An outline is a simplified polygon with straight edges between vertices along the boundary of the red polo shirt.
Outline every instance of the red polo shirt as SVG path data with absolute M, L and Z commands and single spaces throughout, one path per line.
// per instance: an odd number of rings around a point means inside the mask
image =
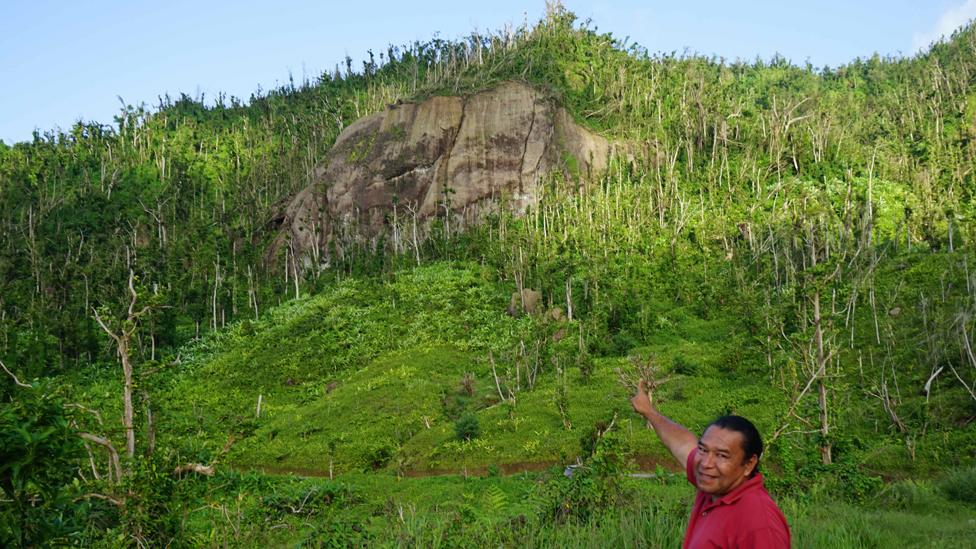
M 695 500 L 683 545 L 684 549 L 719 549 L 749 548 L 770 549 L 789 548 L 791 543 L 789 527 L 783 514 L 765 489 L 762 474 L 756 474 L 727 494 L 713 501 L 711 495 L 698 491 Z M 686 466 L 687 480 L 695 486 L 693 464 L 697 449 L 690 453 Z

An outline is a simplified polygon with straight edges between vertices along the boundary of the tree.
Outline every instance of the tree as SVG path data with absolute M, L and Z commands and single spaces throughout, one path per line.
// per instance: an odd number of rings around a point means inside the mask
M 77 507 L 72 498 L 75 492 L 74 482 L 77 478 L 77 463 L 82 453 L 81 441 L 71 426 L 71 418 L 56 394 L 38 382 L 31 384 L 21 383 L 0 361 L 0 365 L 9 375 L 0 379 L 0 487 L 4 496 L 0 503 L 0 545 L 7 547 L 35 547 L 53 545 L 75 529 L 71 511 Z
M 104 331 L 110 336 L 115 343 L 117 352 L 123 371 L 124 380 L 123 395 L 124 406 L 123 423 L 126 439 L 126 455 L 130 461 L 134 458 L 136 445 L 134 423 L 134 414 L 132 398 L 133 386 L 133 369 L 130 355 L 133 335 L 137 332 L 139 320 L 160 306 L 152 301 L 137 311 L 136 307 L 139 297 L 134 286 L 135 277 L 134 272 L 130 269 L 128 281 L 128 287 L 130 298 L 127 315 L 118 328 L 114 330 L 108 326 L 97 309 L 93 309 L 95 318 Z

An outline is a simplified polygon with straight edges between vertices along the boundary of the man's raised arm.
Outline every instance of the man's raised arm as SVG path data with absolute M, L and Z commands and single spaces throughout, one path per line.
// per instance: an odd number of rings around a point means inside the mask
M 686 467 L 688 456 L 698 443 L 698 438 L 686 428 L 663 415 L 651 404 L 651 397 L 645 381 L 641 379 L 637 394 L 630 400 L 635 411 L 645 418 L 649 426 L 653 428 L 659 438 L 672 454 L 682 467 Z

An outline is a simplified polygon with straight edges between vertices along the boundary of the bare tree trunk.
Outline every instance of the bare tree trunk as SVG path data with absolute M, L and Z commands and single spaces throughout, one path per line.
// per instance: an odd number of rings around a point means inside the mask
M 124 410 L 123 423 L 126 439 L 126 454 L 129 459 L 134 458 L 135 450 L 134 414 L 132 398 L 133 382 L 132 367 L 129 358 L 129 337 L 119 338 L 118 353 L 122 363 L 124 378 Z
M 134 288 L 134 272 L 130 269 L 128 284 L 130 299 L 126 320 L 122 324 L 120 331 L 116 333 L 106 325 L 97 310 L 93 309 L 95 318 L 99 325 L 116 343 L 117 352 L 123 369 L 124 383 L 123 399 L 124 403 L 123 424 L 126 437 L 126 455 L 131 460 L 135 454 L 135 434 L 134 430 L 132 392 L 134 387 L 133 378 L 133 370 L 130 358 L 130 345 L 131 339 L 137 328 L 139 318 L 148 312 L 152 308 L 148 306 L 139 311 L 135 311 L 138 296 Z
M 219 253 L 215 265 L 215 270 L 214 272 L 215 276 L 212 297 L 212 328 L 215 332 L 218 328 L 217 319 L 217 294 L 220 275 L 219 268 Z
M 152 456 L 154 452 L 156 443 L 156 429 L 154 417 L 152 412 L 151 405 L 148 394 L 143 393 L 143 398 L 146 407 L 147 433 L 147 443 L 146 456 Z
M 824 438 L 820 449 L 822 462 L 824 464 L 832 464 L 832 447 L 830 443 L 826 438 L 829 434 L 829 429 L 827 409 L 827 396 L 826 387 L 822 379 L 818 381 L 818 388 L 819 392 L 818 403 L 820 410 L 821 430 L 821 434 Z
M 820 433 L 822 438 L 821 449 L 822 464 L 832 464 L 831 445 L 828 440 L 829 426 L 827 395 L 827 388 L 824 381 L 827 360 L 824 350 L 823 328 L 821 310 L 821 298 L 820 289 L 816 288 L 812 299 L 813 313 L 814 335 L 816 350 L 816 359 L 815 370 L 818 376 L 818 406 L 820 413 Z M 810 254 L 811 268 L 816 268 L 818 261 L 815 231 L 811 226 L 810 233 Z
M 567 318 L 570 323 L 573 319 L 573 310 L 572 289 L 571 278 L 567 278 L 566 283 L 566 291 L 567 313 Z
M 498 375 L 496 370 L 495 363 L 492 352 L 489 350 L 489 359 L 492 369 L 493 376 L 500 399 L 501 402 L 507 401 L 500 387 L 500 383 Z
M 419 266 L 421 262 L 419 251 L 418 232 L 417 220 L 418 214 L 416 211 L 411 210 L 412 216 L 412 233 L 415 256 L 416 263 Z
M 248 265 L 248 286 L 249 288 L 248 293 L 250 301 L 253 305 L 254 310 L 255 314 L 255 321 L 259 320 L 259 313 L 257 299 L 257 295 L 254 284 L 253 278 L 252 269 L 250 265 Z
M 300 295 L 299 288 L 299 276 L 297 266 L 297 253 L 294 249 L 292 252 L 291 256 L 292 260 L 293 280 L 294 285 L 295 299 L 298 299 Z M 287 269 L 287 264 L 285 268 Z
M 820 430 L 823 441 L 821 447 L 822 464 L 832 464 L 831 445 L 828 440 L 829 430 L 827 394 L 827 389 L 824 379 L 826 372 L 826 360 L 824 349 L 822 321 L 820 307 L 820 294 L 819 290 L 814 293 L 813 308 L 817 361 L 816 366 L 819 377 L 818 384 L 818 405 L 820 412 Z
M 132 367 L 129 358 L 129 340 L 131 332 L 122 331 L 120 335 L 113 332 L 102 320 L 99 314 L 95 309 L 95 318 L 106 333 L 115 341 L 119 358 L 122 366 L 124 379 L 123 398 L 124 403 L 123 424 L 126 437 L 126 455 L 131 459 L 135 452 L 135 436 L 133 422 L 132 388 L 133 390 Z

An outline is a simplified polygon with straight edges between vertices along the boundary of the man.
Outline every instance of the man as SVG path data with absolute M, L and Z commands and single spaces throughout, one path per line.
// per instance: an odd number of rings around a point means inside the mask
M 763 477 L 758 471 L 762 448 L 761 437 L 753 424 L 741 416 L 722 416 L 708 426 L 700 439 L 688 430 L 660 413 L 652 404 L 647 385 L 642 379 L 637 393 L 631 400 L 634 410 L 643 416 L 678 462 L 685 466 L 688 481 L 698 488 L 683 545 L 685 549 L 710 548 L 790 548 L 790 531 L 783 514 L 764 488 Z

